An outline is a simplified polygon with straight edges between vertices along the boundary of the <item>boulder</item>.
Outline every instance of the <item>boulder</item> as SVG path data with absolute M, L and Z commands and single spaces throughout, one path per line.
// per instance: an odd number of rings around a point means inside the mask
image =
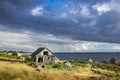
M 98 77 L 92 76 L 88 79 L 91 80 L 100 80 Z
M 120 60 L 119 59 L 112 57 L 114 58 L 111 58 L 109 62 L 113 64 L 118 64 L 119 65 L 120 64 Z
M 97 70 L 92 69 L 91 71 L 97 74 L 101 74 L 101 72 Z
M 39 65 L 34 69 L 40 72 L 42 69 L 40 65 Z
M 68 62 L 63 62 L 63 65 L 65 69 L 70 70 L 72 68 L 72 64 L 71 63 L 67 61 Z
M 88 60 L 89 62 L 93 62 L 93 61 L 90 57 Z

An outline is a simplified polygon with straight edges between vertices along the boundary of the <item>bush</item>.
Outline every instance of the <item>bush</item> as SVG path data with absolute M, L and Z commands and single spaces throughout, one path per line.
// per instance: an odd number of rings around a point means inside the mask
M 25 58 L 24 63 L 31 63 L 32 61 L 30 57 L 26 56 L 24 56 Z
M 91 64 L 91 63 L 87 61 L 79 60 L 69 60 L 70 63 L 72 63 L 73 67 L 76 66 L 89 67 L 87 66 Z
M 62 69 L 63 68 L 63 64 L 60 62 L 56 63 L 53 67 L 54 68 Z
M 116 57 L 115 59 L 114 57 L 110 59 L 110 63 L 115 63 L 116 59 Z

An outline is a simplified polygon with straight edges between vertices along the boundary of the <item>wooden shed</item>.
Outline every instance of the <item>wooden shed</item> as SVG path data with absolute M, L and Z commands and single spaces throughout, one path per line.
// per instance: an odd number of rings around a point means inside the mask
M 13 52 L 12 55 L 15 56 L 20 56 L 18 57 L 23 56 L 23 54 L 18 52 Z M 10 53 L 9 52 L 9 54 L 10 54 Z
M 35 52 L 33 52 L 31 56 L 33 61 L 36 63 L 42 64 L 51 63 L 55 63 L 56 58 L 57 59 L 49 49 L 45 47 L 41 48 L 42 47 L 38 48 Z

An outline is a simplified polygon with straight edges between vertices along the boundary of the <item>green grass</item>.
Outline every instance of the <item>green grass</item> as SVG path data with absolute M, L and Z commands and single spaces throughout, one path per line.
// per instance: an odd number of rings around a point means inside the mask
M 24 61 L 22 61 L 23 63 L 29 63 L 33 61 L 28 56 L 13 56 L 13 55 L 8 55 L 9 52 L 11 52 L 11 51 L 0 51 L 0 60 L 2 60 L 2 61 L 14 61 L 14 60 L 16 61 L 22 58 L 25 58 L 25 60 Z M 21 54 L 25 54 L 25 52 Z M 15 59 L 13 60 L 13 59 Z
M 13 63 L 9 62 L 0 61 L 0 80 L 78 80 L 78 78 L 82 80 L 86 80 L 88 79 L 88 75 L 87 77 L 77 75 L 74 73 L 67 71 L 63 71 L 55 69 L 51 67 L 50 69 L 50 67 L 46 67 L 46 69 L 45 69 L 40 72 L 37 71 L 32 67 L 25 65 L 27 64 L 12 62 Z M 48 66 L 52 66 L 54 65 L 48 64 Z
M 90 67 L 87 65 L 91 65 L 92 69 L 94 69 L 98 70 L 101 74 L 101 75 L 105 76 L 100 79 L 104 80 L 120 80 L 120 66 L 118 65 L 116 65 L 108 63 L 106 64 L 107 63 L 97 62 L 93 62 L 91 63 L 87 61 L 79 60 L 78 61 L 74 60 L 70 60 L 70 61 L 74 67 L 79 66 L 86 67 Z M 100 70 L 99 71 L 99 69 L 100 69 Z M 106 71 L 105 72 L 105 70 L 106 70 Z
M 10 62 L 0 61 L 0 80 L 89 80 L 89 77 L 92 76 L 100 77 L 100 80 L 120 80 L 120 76 L 119 67 L 116 66 L 116 65 L 100 63 L 92 63 L 93 66 L 97 66 L 92 69 L 94 69 L 98 71 L 100 71 L 101 74 L 97 74 L 92 72 L 90 68 L 89 69 L 88 64 L 92 64 L 91 63 L 87 61 L 77 60 L 79 61 L 72 60 L 68 61 L 71 62 L 73 66 L 72 65 L 72 70 L 68 70 L 64 69 L 63 64 L 62 62 L 58 62 L 55 64 L 47 64 L 45 69 L 44 69 L 40 72 L 36 71 L 35 68 L 28 66 L 27 65 L 28 63 L 24 64 L 26 63 Z M 114 66 L 117 69 L 113 69 Z M 104 69 L 102 68 L 105 67 Z
M 47 64 L 45 69 L 41 72 L 39 72 L 35 71 L 35 69 L 29 66 L 27 66 L 28 64 L 32 62 L 30 58 L 25 56 L 22 56 L 26 58 L 24 62 L 20 63 L 12 62 L 5 62 L 0 61 L 0 80 L 84 80 L 88 80 L 88 79 L 91 75 L 93 76 L 97 75 L 101 76 L 100 80 L 120 80 L 120 67 L 118 65 L 114 65 L 109 63 L 105 63 L 107 64 L 100 62 L 93 62 L 91 63 L 87 61 L 81 60 L 67 60 L 72 64 L 72 68 L 73 69 L 69 70 L 64 69 L 63 62 L 58 62 L 55 64 L 50 64 L 52 63 Z M 0 57 L 3 57 L 16 59 L 20 58 L 20 57 L 8 55 L 7 56 L 8 52 L 0 52 Z M 92 69 L 96 70 L 100 72 L 100 74 L 93 73 L 91 70 Z M 56 78 L 56 76 L 59 78 L 59 79 Z M 66 79 L 63 78 L 66 77 Z
M 17 59 L 21 57 L 16 56 L 8 55 L 8 52 L 0 52 L 0 57 L 10 58 Z

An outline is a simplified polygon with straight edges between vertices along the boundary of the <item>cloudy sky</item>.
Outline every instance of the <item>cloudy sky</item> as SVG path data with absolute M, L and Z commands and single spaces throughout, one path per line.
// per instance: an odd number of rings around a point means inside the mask
M 0 3 L 0 50 L 18 50 L 29 51 L 33 51 L 39 47 L 47 47 L 53 51 L 56 52 L 99 52 L 97 51 L 102 52 L 120 51 L 120 10 L 119 6 L 120 4 L 120 0 L 1 0 Z

